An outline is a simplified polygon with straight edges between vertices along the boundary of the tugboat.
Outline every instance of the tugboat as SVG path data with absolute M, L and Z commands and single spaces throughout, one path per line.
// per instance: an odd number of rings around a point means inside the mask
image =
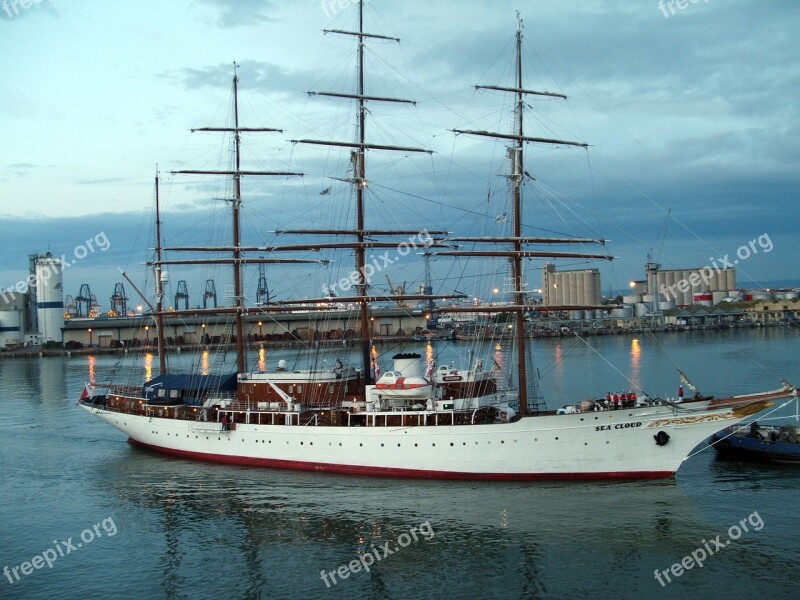
M 709 441 L 721 457 L 765 462 L 788 463 L 800 464 L 800 427 L 789 425 L 760 425 L 757 421 L 753 421 L 747 426 L 732 426 L 713 435 Z

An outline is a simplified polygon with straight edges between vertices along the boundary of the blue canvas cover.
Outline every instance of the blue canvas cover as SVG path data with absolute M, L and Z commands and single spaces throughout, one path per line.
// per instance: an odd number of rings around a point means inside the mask
M 184 404 L 195 405 L 200 405 L 206 395 L 211 394 L 236 392 L 237 375 L 234 373 L 219 375 L 184 374 L 176 374 L 160 375 L 146 382 L 143 386 L 143 397 L 149 400 L 161 400 L 170 399 Z

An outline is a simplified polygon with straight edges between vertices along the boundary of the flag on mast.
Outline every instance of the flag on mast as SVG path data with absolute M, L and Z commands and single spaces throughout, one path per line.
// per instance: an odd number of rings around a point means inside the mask
M 691 392 L 696 394 L 697 393 L 697 389 L 688 379 L 682 371 L 678 370 L 679 374 L 679 377 L 682 383 L 683 383 L 688 387 Z

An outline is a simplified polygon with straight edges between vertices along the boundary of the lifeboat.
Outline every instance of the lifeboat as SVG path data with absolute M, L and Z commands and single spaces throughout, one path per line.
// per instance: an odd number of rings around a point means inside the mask
M 422 377 L 407 377 L 396 371 L 386 371 L 375 384 L 375 390 L 385 397 L 420 398 L 426 398 L 430 397 L 432 389 L 432 383 L 428 380 Z

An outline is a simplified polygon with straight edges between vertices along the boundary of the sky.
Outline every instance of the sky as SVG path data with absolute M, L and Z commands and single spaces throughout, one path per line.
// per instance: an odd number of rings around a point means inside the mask
M 794 0 L 707 0 L 660 3 L 656 0 L 441 0 L 365 1 L 366 30 L 402 39 L 400 43 L 374 39 L 367 44 L 367 93 L 416 100 L 416 104 L 369 103 L 367 141 L 430 149 L 433 154 L 369 152 L 367 225 L 451 231 L 455 235 L 503 235 L 510 225 L 503 143 L 453 133 L 452 129 L 512 130 L 512 97 L 474 89 L 475 84 L 511 85 L 517 9 L 523 21 L 525 87 L 567 94 L 567 101 L 529 96 L 524 120 L 527 135 L 587 142 L 588 150 L 531 144 L 526 147 L 525 234 L 603 238 L 614 261 L 567 261 L 558 268 L 601 268 L 604 290 L 621 290 L 633 279 L 641 279 L 648 256 L 669 268 L 699 267 L 736 259 L 740 287 L 757 287 L 798 278 L 800 142 L 797 99 L 800 95 L 800 5 Z M 221 169 L 230 166 L 230 141 L 217 134 L 189 132 L 194 127 L 230 125 L 233 63 L 238 63 L 242 125 L 283 129 L 282 133 L 245 135 L 244 166 L 260 170 L 303 172 L 303 177 L 245 178 L 243 232 L 245 243 L 258 245 L 301 241 L 271 233 L 282 228 L 355 226 L 347 151 L 292 143 L 299 138 L 353 140 L 356 110 L 349 101 L 307 95 L 307 91 L 356 91 L 354 39 L 321 31 L 356 27 L 355 0 L 182 0 L 170 1 L 35 0 L 0 4 L 0 247 L 0 287 L 9 288 L 26 276 L 28 254 L 49 251 L 76 263 L 63 273 L 67 295 L 88 282 L 104 309 L 123 268 L 144 289 L 153 243 L 154 176 L 159 165 L 165 245 L 227 243 L 229 181 L 170 174 L 177 169 Z M 338 267 L 324 272 L 315 265 L 267 268 L 271 291 L 279 298 L 320 296 L 320 287 L 349 273 L 346 252 L 291 255 L 332 261 Z M 431 260 L 437 293 L 460 291 L 476 295 L 503 284 L 504 265 L 486 261 L 468 264 L 440 257 Z M 170 281 L 188 280 L 192 306 L 201 303 L 204 280 L 214 278 L 220 297 L 231 283 L 225 271 L 173 268 Z M 424 271 L 415 252 L 380 271 L 375 290 L 386 291 L 385 277 L 417 287 Z M 528 288 L 539 288 L 542 260 L 528 262 Z M 259 272 L 248 266 L 245 286 L 252 297 Z M 101 233 L 109 244 L 84 251 Z

